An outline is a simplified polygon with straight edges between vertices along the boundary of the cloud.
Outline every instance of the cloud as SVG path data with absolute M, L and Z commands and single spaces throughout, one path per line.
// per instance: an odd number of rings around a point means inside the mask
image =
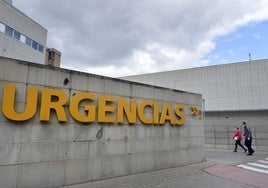
M 234 56 L 234 51 L 232 49 L 228 49 L 228 52 L 230 56 Z
M 256 33 L 255 34 L 254 32 L 253 37 L 258 40 L 261 39 L 261 35 L 260 35 Z
M 268 19 L 268 2 L 251 0 L 246 1 L 240 0 L 234 1 L 228 0 L 222 1 L 206 0 L 202 1 L 186 0 L 169 0 L 165 1 L 159 0 L 146 0 L 142 1 L 132 0 L 92 0 L 88 1 L 82 0 L 78 0 L 74 1 L 70 0 L 36 0 L 32 1 L 22 0 L 13 0 L 13 5 L 42 25 L 48 29 L 48 41 L 47 46 L 55 48 L 62 52 L 62 67 L 115 77 L 126 75 L 152 72 L 201 66 L 208 62 L 200 60 L 215 48 L 215 37 L 225 35 L 250 22 L 260 22 Z

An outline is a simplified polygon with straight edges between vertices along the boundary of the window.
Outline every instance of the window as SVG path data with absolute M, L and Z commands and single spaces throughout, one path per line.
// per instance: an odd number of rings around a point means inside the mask
M 40 52 L 43 52 L 45 47 L 37 42 L 31 39 L 10 27 L 0 22 L 0 32 L 1 32 L 21 42 L 22 43 L 27 45 Z
M 11 37 L 13 37 L 13 31 L 14 31 L 11 27 L 7 26 L 6 26 L 5 30 L 5 34 Z
M 14 38 L 18 40 L 20 40 L 20 37 L 21 35 L 18 31 L 14 30 Z
M 32 48 L 33 48 L 37 50 L 38 44 L 36 41 L 32 41 Z
M 0 32 L 5 33 L 5 25 L 0 22 Z
M 30 38 L 26 37 L 26 42 L 25 43 L 30 46 L 32 46 L 32 40 Z
M 44 46 L 43 46 L 39 44 L 38 47 L 38 51 L 43 52 Z
M 26 44 L 26 37 L 25 36 L 21 34 L 20 41 L 21 42 L 25 44 Z

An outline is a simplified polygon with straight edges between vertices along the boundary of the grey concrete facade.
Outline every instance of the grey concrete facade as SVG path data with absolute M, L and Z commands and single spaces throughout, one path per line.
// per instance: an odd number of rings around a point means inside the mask
M 43 27 L 27 16 L 10 4 L 9 4 L 2 0 L 0 0 L 0 56 L 5 57 L 27 61 L 41 64 L 45 64 L 45 57 L 47 38 L 47 30 Z M 6 33 L 6 28 L 4 27 L 8 27 L 13 29 L 13 33 Z M 39 43 L 42 48 L 42 52 L 39 48 Z M 16 31 L 17 36 L 13 36 L 15 35 L 14 31 Z M 26 45 L 26 37 L 28 41 Z M 32 44 L 34 40 L 34 44 Z
M 252 130 L 253 134 L 252 133 L 253 138 L 252 147 L 257 151 L 268 151 L 268 128 L 267 124 L 268 120 L 268 111 L 249 111 L 247 112 L 214 112 L 206 113 L 206 117 L 204 122 L 205 124 L 205 144 L 207 148 L 228 149 L 234 149 L 234 145 L 235 141 L 232 138 L 235 129 L 234 126 L 241 124 L 242 121 L 246 121 L 250 126 Z M 240 125 L 240 129 L 241 129 L 243 133 L 243 126 Z M 244 138 L 241 143 L 244 144 Z M 241 147 L 237 149 L 242 150 Z
M 205 143 L 208 148 L 222 148 L 229 149 L 233 148 L 234 141 L 231 139 L 234 128 L 234 126 L 239 125 L 244 121 L 245 121 L 252 126 L 254 132 L 253 145 L 257 150 L 268 151 L 268 84 L 268 59 L 258 60 L 234 63 L 220 65 L 163 72 L 148 74 L 129 76 L 123 78 L 123 79 L 165 87 L 194 92 L 201 93 L 203 97 L 203 105 L 205 129 Z
M 56 114 L 52 112 L 49 122 L 39 122 L 39 107 L 33 118 L 26 121 L 10 121 L 0 112 L 0 187 L 18 188 L 41 187 L 56 187 L 76 184 L 80 183 L 149 171 L 163 169 L 205 161 L 204 142 L 204 122 L 197 117 L 191 115 L 191 106 L 202 107 L 202 96 L 198 94 L 137 83 L 79 72 L 26 62 L 0 57 L 0 106 L 3 106 L 3 88 L 5 84 L 11 83 L 16 85 L 15 109 L 22 112 L 26 104 L 26 91 L 29 86 L 35 86 L 39 88 L 39 96 L 43 88 L 59 89 L 68 95 L 68 101 L 75 93 L 84 92 L 92 92 L 99 96 L 103 94 L 123 97 L 128 99 L 135 98 L 139 101 L 148 100 L 160 101 L 159 104 L 167 102 L 173 106 L 178 103 L 184 103 L 185 122 L 182 126 L 171 126 L 168 121 L 163 125 L 145 125 L 139 121 L 135 124 L 130 125 L 125 121 L 121 123 L 81 123 L 76 121 L 68 115 L 67 121 L 62 123 L 58 122 Z M 68 104 L 63 107 L 68 109 Z M 40 105 L 40 97 L 37 104 Z

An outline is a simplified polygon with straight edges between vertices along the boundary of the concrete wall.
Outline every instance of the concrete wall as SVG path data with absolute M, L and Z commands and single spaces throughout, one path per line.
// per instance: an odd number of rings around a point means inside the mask
M 253 146 L 260 151 L 268 151 L 268 83 L 268 59 L 264 59 L 262 60 L 258 60 L 234 63 L 219 65 L 164 72 L 131 76 L 125 77 L 123 79 L 182 90 L 200 93 L 202 94 L 204 100 L 203 109 L 206 115 L 204 124 L 205 126 L 205 141 L 206 147 L 211 148 L 233 149 L 234 142 L 230 139 L 235 125 L 240 125 L 242 121 L 248 121 L 253 127 L 254 133 Z
M 205 160 L 204 147 L 204 130 L 203 121 L 196 116 L 191 116 L 190 106 L 194 105 L 201 109 L 201 95 L 146 85 L 63 69 L 50 67 L 43 65 L 17 61 L 0 57 L 0 106 L 2 106 L 3 90 L 4 84 L 9 83 L 16 84 L 17 90 L 15 108 L 19 111 L 24 109 L 26 90 L 29 85 L 41 88 L 55 88 L 63 90 L 69 97 L 76 93 L 83 91 L 96 93 L 96 95 L 103 94 L 128 98 L 135 98 L 140 101 L 147 99 L 174 104 L 181 103 L 185 105 L 184 112 L 186 116 L 185 124 L 181 126 L 172 126 L 167 122 L 164 126 L 144 125 L 138 121 L 137 125 L 121 124 L 100 124 L 96 123 L 82 124 L 69 117 L 66 123 L 59 123 L 54 112 L 49 122 L 40 122 L 38 113 L 28 121 L 20 122 L 11 121 L 5 118 L 1 111 L 0 118 L 0 187 L 19 188 L 57 187 L 125 175 L 179 166 L 188 164 L 201 162 Z M 65 78 L 69 80 L 68 84 L 64 83 Z
M 236 125 L 240 126 L 243 134 L 243 126 L 241 126 L 242 122 L 246 121 L 251 128 L 253 133 L 253 140 L 252 144 L 253 148 L 257 151 L 268 151 L 268 111 L 252 111 L 248 112 L 214 112 L 206 113 L 205 122 L 205 145 L 207 148 L 228 149 L 234 149 L 234 145 L 235 141 L 232 138 L 235 129 L 234 128 Z M 245 142 L 243 138 L 242 144 Z M 243 151 L 240 147 L 238 150 L 240 149 Z
M 268 110 L 268 84 L 266 84 L 268 81 L 268 59 L 258 60 L 235 63 L 195 68 L 148 74 L 124 77 L 123 79 L 144 83 L 181 90 L 201 93 L 205 101 L 205 111 L 232 111 L 255 110 Z

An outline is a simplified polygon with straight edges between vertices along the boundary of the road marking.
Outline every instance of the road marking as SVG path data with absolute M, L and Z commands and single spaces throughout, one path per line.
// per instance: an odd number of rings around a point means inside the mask
M 264 160 L 258 160 L 258 162 L 268 164 L 268 161 Z
M 256 163 L 247 163 L 250 165 L 263 168 L 268 168 L 268 166 L 266 165 L 264 165 Z
M 240 164 L 242 165 L 237 165 L 238 167 L 253 171 L 262 173 L 267 174 L 268 174 L 268 170 L 258 169 L 260 168 L 251 167 L 246 165 Z

